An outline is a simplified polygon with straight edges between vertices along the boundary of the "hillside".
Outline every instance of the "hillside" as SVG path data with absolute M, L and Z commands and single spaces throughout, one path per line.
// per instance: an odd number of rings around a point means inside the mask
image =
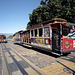
M 7 37 L 14 34 L 10 33 L 0 33 L 0 35 L 5 35 Z

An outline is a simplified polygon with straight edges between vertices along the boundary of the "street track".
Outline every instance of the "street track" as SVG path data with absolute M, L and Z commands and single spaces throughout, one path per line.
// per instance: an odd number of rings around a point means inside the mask
M 6 63 L 9 75 L 13 75 L 11 69 L 12 65 L 10 68 L 8 62 L 7 63 L 7 59 L 5 55 L 5 52 L 7 52 L 15 64 L 16 64 L 22 75 L 29 75 L 29 74 L 25 69 L 23 66 L 25 65 L 29 67 L 31 67 L 33 73 L 34 72 L 36 73 L 34 74 L 41 75 L 47 75 L 43 72 L 37 67 L 25 58 L 19 53 L 11 47 L 7 47 L 5 43 L 4 45 L 3 42 L 1 45 L 4 58 L 4 59 Z M 20 64 L 18 60 L 18 59 L 15 58 L 18 57 L 23 61 L 23 64 Z
M 38 52 L 34 50 L 20 46 L 21 45 L 15 45 L 10 41 L 9 40 L 7 44 L 2 43 L 0 46 L 1 47 L 2 45 L 2 49 L 5 61 L 7 66 L 8 72 L 9 74 L 6 75 L 16 75 L 16 74 L 19 75 L 54 75 L 52 74 L 57 75 L 61 75 L 59 74 L 63 75 L 63 74 L 65 75 L 69 75 L 69 74 L 73 75 L 74 72 L 75 74 L 75 66 L 74 68 L 75 62 L 74 64 L 75 60 L 75 53 L 73 52 L 71 52 L 73 53 L 67 56 L 56 57 L 56 56 L 50 54 L 50 55 L 47 53 L 43 53 L 43 50 L 42 52 Z M 41 55 L 41 56 L 38 57 L 38 55 L 37 56 L 37 58 L 33 59 L 32 59 L 33 57 L 29 58 L 29 59 L 23 56 L 25 55 L 30 56 L 32 54 L 36 54 L 34 53 Z M 40 69 L 41 68 L 37 68 L 42 65 L 41 64 L 43 65 L 49 63 L 50 61 L 50 64 L 49 65 L 42 68 Z M 38 66 L 35 62 L 37 60 L 37 64 L 38 62 Z M 41 60 L 38 60 L 36 59 L 41 58 L 39 59 Z M 38 67 L 34 66 L 37 65 Z M 61 71 L 58 70 L 62 69 L 61 70 Z M 51 68 L 53 67 L 54 69 Z M 17 68 L 19 69 L 14 69 Z M 35 57 L 36 57 L 35 55 L 34 58 Z M 5 75 L 7 74 L 3 74 Z M 41 61 L 43 62 L 40 62 Z M 55 62 L 52 62 L 53 61 Z M 35 64 L 32 64 L 33 63 Z M 17 73 L 14 73 L 15 72 Z M 62 71 L 62 74 L 61 73 Z

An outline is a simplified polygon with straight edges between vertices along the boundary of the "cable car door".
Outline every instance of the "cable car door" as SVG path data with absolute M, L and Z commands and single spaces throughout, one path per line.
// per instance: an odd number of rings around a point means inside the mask
M 62 36 L 62 25 L 60 23 L 60 26 L 59 24 L 57 28 L 52 28 L 52 49 L 53 51 L 57 50 L 57 51 L 61 50 L 62 46 L 61 40 Z
M 52 49 L 53 51 L 58 49 L 58 30 L 56 28 L 52 28 Z

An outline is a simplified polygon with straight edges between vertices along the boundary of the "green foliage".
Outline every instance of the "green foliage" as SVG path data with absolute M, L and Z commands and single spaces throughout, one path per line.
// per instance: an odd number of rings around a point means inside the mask
M 33 10 L 32 14 L 29 14 L 30 23 L 29 21 L 27 25 L 27 26 L 31 26 L 42 22 L 45 21 L 55 18 L 61 18 L 65 19 L 70 22 L 74 22 L 75 24 L 75 0 L 41 0 L 40 5 L 40 6 Z
M 9 35 L 7 39 L 12 39 L 13 37 L 13 35 Z

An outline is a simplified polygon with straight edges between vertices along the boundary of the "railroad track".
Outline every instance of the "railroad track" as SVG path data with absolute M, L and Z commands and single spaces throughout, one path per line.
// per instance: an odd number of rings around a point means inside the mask
M 15 50 L 12 47 L 6 46 L 6 44 L 3 43 L 3 44 L 1 44 L 1 47 L 2 47 L 2 53 L 3 53 L 4 58 L 8 71 L 9 75 L 15 75 L 18 71 L 19 75 L 46 75 L 46 73 L 41 70 L 40 70 L 40 68 L 37 67 Z M 13 64 L 16 66 L 13 66 Z M 15 68 L 18 68 L 15 70 Z M 9 59 L 10 61 L 8 61 Z M 13 61 L 11 62 L 11 61 Z M 18 74 L 17 75 L 18 75 Z

